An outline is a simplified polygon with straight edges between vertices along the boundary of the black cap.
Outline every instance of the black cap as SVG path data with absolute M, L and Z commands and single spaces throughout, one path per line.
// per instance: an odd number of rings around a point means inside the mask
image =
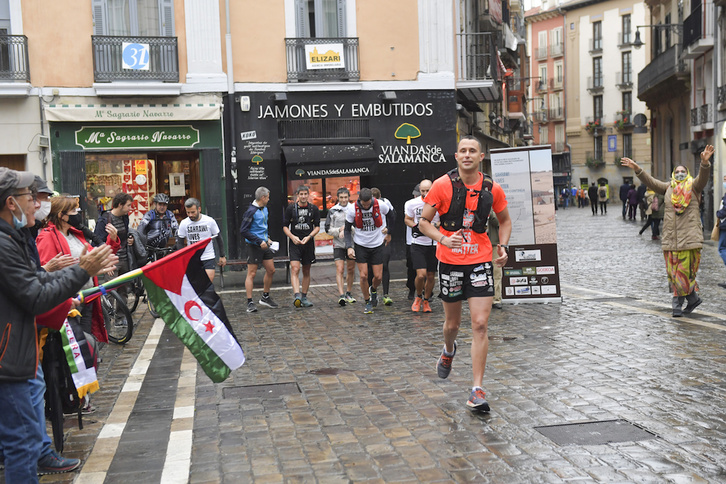
M 40 177 L 36 175 L 35 174 L 34 181 L 34 185 L 38 193 L 45 193 L 51 195 L 53 194 L 53 191 L 49 189 L 46 182 Z

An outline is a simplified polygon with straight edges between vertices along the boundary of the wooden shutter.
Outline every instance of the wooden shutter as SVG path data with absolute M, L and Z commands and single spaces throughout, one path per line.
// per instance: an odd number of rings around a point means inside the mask
M 60 175 L 59 180 L 60 186 L 57 190 L 62 193 L 80 196 L 80 207 L 83 213 L 87 213 L 86 193 L 86 172 L 85 153 L 82 151 L 62 151 L 59 153 Z
M 216 220 L 221 229 L 223 213 L 223 185 L 220 178 L 223 176 L 222 163 L 222 152 L 218 149 L 204 149 L 200 151 L 200 168 L 202 172 L 203 182 L 203 205 L 205 213 Z
M 346 37 L 347 34 L 346 29 L 347 22 L 346 13 L 346 4 L 347 0 L 337 0 L 337 11 L 338 33 L 338 37 Z
M 310 37 L 309 30 L 306 29 L 306 25 L 308 20 L 305 14 L 305 0 L 295 0 L 295 10 L 296 32 L 296 37 L 301 38 Z
M 92 4 L 93 26 L 93 35 L 108 35 L 107 16 L 107 7 L 106 0 L 93 0 Z
M 175 32 L 174 25 L 174 15 L 173 0 L 159 0 L 160 36 L 169 37 L 173 37 Z

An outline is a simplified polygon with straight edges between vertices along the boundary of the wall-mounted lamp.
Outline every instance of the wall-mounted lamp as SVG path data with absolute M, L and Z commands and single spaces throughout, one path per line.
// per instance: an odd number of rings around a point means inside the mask
M 670 30 L 675 33 L 681 35 L 683 28 L 683 24 L 658 24 L 654 25 L 646 25 L 636 26 L 635 38 L 632 45 L 636 50 L 640 48 L 645 44 L 641 39 L 639 31 L 640 28 L 654 28 L 657 30 L 662 29 L 666 29 Z
M 287 94 L 283 92 L 279 92 L 275 93 L 270 96 L 270 100 L 275 100 L 273 101 L 277 103 L 280 102 L 286 102 L 287 100 Z
M 384 101 L 389 101 L 387 102 L 393 101 L 397 99 L 397 95 L 395 91 L 384 91 L 380 93 L 378 97 Z

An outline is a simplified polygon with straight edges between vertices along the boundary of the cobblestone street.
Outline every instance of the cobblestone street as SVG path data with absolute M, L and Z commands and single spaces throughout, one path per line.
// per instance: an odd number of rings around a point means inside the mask
M 227 288 L 219 291 L 248 360 L 223 383 L 215 385 L 201 372 L 196 373 L 196 395 L 180 396 L 192 369 L 175 337 L 166 330 L 154 337 L 151 318 L 146 314 L 128 347 L 105 347 L 100 391 L 94 401 L 100 411 L 86 419 L 84 431 L 77 430 L 69 418 L 65 455 L 84 459 L 81 475 L 44 476 L 40 482 L 173 482 L 206 483 L 277 482 L 722 482 L 726 481 L 726 383 L 724 292 L 716 283 L 726 280 L 726 270 L 712 242 L 705 245 L 698 279 L 704 303 L 690 317 L 670 318 L 670 299 L 659 242 L 651 240 L 649 231 L 638 237 L 639 224 L 623 221 L 618 205 L 611 205 L 607 216 L 592 216 L 589 208 L 560 210 L 557 215 L 559 260 L 565 297 L 562 303 L 507 306 L 491 314 L 489 361 L 484 381 L 492 412 L 474 415 L 464 406 L 471 386 L 470 325 L 463 323 L 451 377 L 440 381 L 434 367 L 442 345 L 442 307 L 436 299 L 432 314 L 411 314 L 400 263 L 393 264 L 392 307 L 379 306 L 371 316 L 362 314 L 362 303 L 338 307 L 331 263 L 313 266 L 312 309 L 293 309 L 283 269 L 278 268 L 272 296 L 285 307 L 246 314 L 242 272 L 226 276 Z M 585 444 L 561 445 L 542 434 L 536 427 L 599 421 L 620 421 L 621 428 L 646 429 L 645 440 L 610 438 L 610 443 L 597 443 L 599 434 L 579 430 Z M 148 333 L 159 342 L 135 400 L 129 400 L 127 378 Z M 127 405 L 130 412 L 109 450 L 109 426 L 120 405 Z M 174 474 L 174 454 L 190 448 L 190 464 L 181 461 Z M 178 446 L 177 435 L 190 436 Z

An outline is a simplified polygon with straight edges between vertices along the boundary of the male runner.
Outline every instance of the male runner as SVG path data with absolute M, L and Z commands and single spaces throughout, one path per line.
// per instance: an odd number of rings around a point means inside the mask
M 270 197 L 270 190 L 262 186 L 256 189 L 255 198 L 243 215 L 240 231 L 248 246 L 247 273 L 245 284 L 247 299 L 247 312 L 257 312 L 257 308 L 252 299 L 254 281 L 259 265 L 262 264 L 265 270 L 263 281 L 263 294 L 258 304 L 272 308 L 280 307 L 270 296 L 271 285 L 275 271 L 274 262 L 274 254 L 270 247 L 271 243 L 268 233 L 268 222 L 269 212 L 267 207 Z
M 416 272 L 415 284 L 416 296 L 411 307 L 411 311 L 428 313 L 432 312 L 430 304 L 434 286 L 434 278 L 437 264 L 436 255 L 436 242 L 430 238 L 421 233 L 418 225 L 425 204 L 424 200 L 432 185 L 431 180 L 425 179 L 419 183 L 420 196 L 406 202 L 404 223 L 412 229 L 411 258 L 413 267 Z M 433 220 L 435 227 L 439 225 L 439 217 L 437 213 Z
M 337 197 L 338 203 L 329 209 L 325 224 L 325 232 L 333 237 L 333 243 L 334 259 L 336 267 L 336 281 L 339 294 L 338 302 L 342 307 L 348 303 L 355 303 L 356 301 L 351 292 L 355 274 L 355 260 L 348 258 L 345 246 L 345 239 L 344 234 L 346 213 L 350 195 L 349 190 L 344 187 L 340 187 L 337 192 Z M 344 281 L 346 273 L 347 268 L 347 291 L 345 291 Z
M 283 231 L 290 240 L 289 248 L 291 279 L 294 295 L 294 307 L 310 307 L 314 304 L 308 300 L 307 295 L 310 283 L 310 272 L 311 266 L 315 261 L 315 246 L 314 237 L 320 230 L 320 213 L 318 207 L 308 201 L 310 189 L 306 186 L 301 184 L 296 190 L 297 200 L 285 208 L 283 223 Z M 303 275 L 301 292 L 299 275 L 301 264 Z
M 217 244 L 220 253 L 218 265 L 223 268 L 226 264 L 226 258 L 224 254 L 224 246 L 217 223 L 212 217 L 201 213 L 201 205 L 198 199 L 194 198 L 190 198 L 185 201 L 184 205 L 188 217 L 182 220 L 179 226 L 177 237 L 177 247 L 180 248 L 187 244 L 192 244 L 208 238 L 213 237 Z M 213 244 L 210 242 L 205 249 L 201 257 L 201 261 L 209 279 L 213 282 L 215 274 L 215 252 Z
M 501 266 L 507 262 L 508 243 L 512 226 L 504 190 L 488 176 L 477 171 L 484 158 L 479 140 L 467 134 L 459 142 L 455 156 L 458 168 L 437 179 L 427 195 L 419 224 L 420 231 L 437 242 L 437 257 L 440 261 L 439 270 L 441 293 L 445 314 L 444 333 L 445 346 L 437 364 L 437 373 L 440 378 L 447 378 L 457 349 L 456 338 L 461 322 L 462 302 L 465 298 L 469 304 L 472 328 L 472 342 L 471 349 L 473 372 L 473 386 L 467 405 L 472 410 L 490 411 L 482 385 L 488 349 L 488 324 L 494 291 L 491 244 L 486 234 L 488 214 L 493 209 L 500 223 L 499 234 L 500 242 L 497 246 L 497 257 L 493 262 Z M 436 212 L 440 215 L 441 227 L 438 231 L 431 223 Z

